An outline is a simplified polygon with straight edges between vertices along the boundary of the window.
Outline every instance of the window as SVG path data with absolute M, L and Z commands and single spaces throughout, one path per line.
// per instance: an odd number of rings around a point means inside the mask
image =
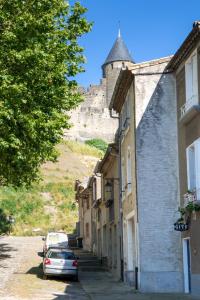
M 97 215 L 98 213 L 97 218 L 98 222 L 102 221 L 101 220 L 101 209 L 99 207 L 98 211 Z
M 186 149 L 187 163 L 187 176 L 188 186 L 188 190 L 192 192 L 196 192 L 196 196 L 197 200 L 200 200 L 200 138 L 199 138 L 191 145 Z
M 196 101 L 197 99 L 197 54 L 195 51 L 186 63 L 185 67 L 186 73 L 186 102 L 188 102 L 195 98 Z
M 110 222 L 114 221 L 114 201 L 109 207 L 109 220 Z
M 187 163 L 188 181 L 188 189 L 192 191 L 196 189 L 196 180 L 195 163 L 195 147 L 196 146 L 192 145 L 187 149 Z
M 186 102 L 181 108 L 181 118 L 193 105 L 197 105 L 198 103 L 198 92 L 197 73 L 198 70 L 197 65 L 197 52 L 195 51 L 186 62 L 185 65 L 185 74 L 186 94 Z
M 89 209 L 90 208 L 89 197 L 89 195 L 86 200 L 86 208 Z
M 73 260 L 75 259 L 75 255 L 74 254 L 70 252 L 60 251 L 49 251 L 48 256 L 47 254 L 48 258 L 57 259 L 69 260 Z
M 96 177 L 93 182 L 93 201 L 96 201 L 97 200 L 96 193 Z
M 130 124 L 130 102 L 131 100 L 130 93 L 128 92 L 125 103 L 124 103 L 121 114 L 121 129 L 124 130 L 128 129 Z
M 127 160 L 127 187 L 128 193 L 131 193 L 132 179 L 131 163 L 131 154 L 130 147 L 128 147 Z

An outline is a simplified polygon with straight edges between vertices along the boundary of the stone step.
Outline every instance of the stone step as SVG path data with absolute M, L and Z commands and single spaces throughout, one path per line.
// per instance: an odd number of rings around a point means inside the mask
M 71 248 L 71 251 L 72 249 L 75 253 L 79 254 L 78 253 L 83 255 L 87 254 L 86 255 L 88 254 L 89 255 L 95 255 L 90 251 L 89 251 L 81 249 L 77 249 Z
M 102 264 L 101 260 L 78 260 L 78 265 L 81 266 L 101 266 Z
M 77 252 L 76 250 L 75 254 L 76 252 L 76 255 L 83 257 L 97 257 L 93 254 L 91 253 L 85 253 Z
M 109 269 L 103 266 L 79 266 L 79 271 L 84 272 L 107 272 L 108 270 Z
M 94 261 L 99 260 L 99 258 L 95 256 L 84 256 L 80 255 L 78 256 L 80 260 L 85 261 L 83 260 L 88 261 L 86 260 Z

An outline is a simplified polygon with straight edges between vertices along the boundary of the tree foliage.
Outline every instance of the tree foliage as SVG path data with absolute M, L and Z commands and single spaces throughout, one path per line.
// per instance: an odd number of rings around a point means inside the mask
M 106 152 L 108 145 L 104 140 L 100 139 L 96 139 L 98 138 L 94 139 L 88 140 L 85 142 L 88 146 L 89 145 L 98 149 L 104 152 Z
M 9 223 L 7 217 L 2 208 L 0 208 L 0 234 L 3 234 L 9 232 L 11 228 L 11 223 Z
M 56 159 L 57 154 L 54 146 L 62 139 L 63 129 L 69 127 L 69 119 L 65 112 L 75 107 L 81 100 L 81 96 L 76 92 L 77 83 L 71 78 L 83 70 L 82 64 L 84 63 L 83 48 L 79 46 L 78 39 L 92 28 L 84 16 L 86 9 L 77 2 L 73 6 L 64 0 L 0 0 L 0 7 L 0 180 L 2 185 L 11 184 L 15 186 L 28 185 L 37 179 L 40 165 L 48 160 L 52 161 Z

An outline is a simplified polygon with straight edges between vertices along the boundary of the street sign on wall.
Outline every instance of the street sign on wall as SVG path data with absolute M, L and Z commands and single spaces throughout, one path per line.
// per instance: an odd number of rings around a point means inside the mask
M 189 228 L 189 224 L 181 223 L 174 223 L 174 230 L 177 231 L 187 231 Z

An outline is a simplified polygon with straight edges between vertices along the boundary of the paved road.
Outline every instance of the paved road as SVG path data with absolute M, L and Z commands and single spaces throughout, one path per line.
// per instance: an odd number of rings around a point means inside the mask
M 0 239 L 0 299 L 3 300 L 52 300 L 86 300 L 90 299 L 86 294 L 79 282 L 68 281 L 54 278 L 47 280 L 42 280 L 42 270 L 41 265 L 42 259 L 38 255 L 42 248 L 42 241 L 40 237 L 5 237 Z
M 40 237 L 5 237 L 0 239 L 0 300 L 84 300 L 187 300 L 200 299 L 184 295 L 144 294 L 135 293 L 133 289 L 126 285 L 113 279 L 110 273 L 104 272 L 84 272 L 80 273 L 80 282 L 76 282 L 53 278 L 48 280 L 43 280 L 41 264 L 42 260 L 38 255 L 42 248 L 42 241 Z

